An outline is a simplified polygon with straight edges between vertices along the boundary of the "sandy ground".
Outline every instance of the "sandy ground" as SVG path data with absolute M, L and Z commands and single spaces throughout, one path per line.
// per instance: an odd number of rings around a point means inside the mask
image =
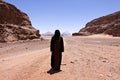
M 0 43 L 0 80 L 120 80 L 120 38 L 115 38 L 107 36 L 90 36 L 88 37 L 64 37 L 65 47 L 65 51 L 63 54 L 62 64 L 61 67 L 61 71 L 56 73 L 56 72 L 50 70 L 50 58 L 51 54 L 49 50 L 50 40 L 50 38 L 45 38 L 45 40 L 43 41 L 37 40 L 29 41 L 25 41 L 10 43 Z

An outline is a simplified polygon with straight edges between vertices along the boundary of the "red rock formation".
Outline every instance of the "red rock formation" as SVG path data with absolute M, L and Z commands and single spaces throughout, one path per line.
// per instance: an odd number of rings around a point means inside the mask
M 31 21 L 29 19 L 28 15 L 18 9 L 13 5 L 5 2 L 4 1 L 0 1 L 0 42 L 3 41 L 10 41 L 23 40 L 30 39 L 39 38 L 40 36 L 39 31 L 32 27 Z
M 86 26 L 79 31 L 79 34 L 84 35 L 100 34 L 106 34 L 116 36 L 120 36 L 120 11 L 116 12 L 112 14 L 110 14 L 106 16 L 105 16 L 95 19 L 90 22 L 86 24 Z

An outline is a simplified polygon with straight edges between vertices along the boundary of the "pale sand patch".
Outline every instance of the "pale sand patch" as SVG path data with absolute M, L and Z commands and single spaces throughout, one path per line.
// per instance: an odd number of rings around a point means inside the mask
M 106 37 L 110 38 L 114 36 L 111 35 L 103 34 L 93 34 L 95 35 L 91 35 L 87 37 L 97 37 L 102 38 Z

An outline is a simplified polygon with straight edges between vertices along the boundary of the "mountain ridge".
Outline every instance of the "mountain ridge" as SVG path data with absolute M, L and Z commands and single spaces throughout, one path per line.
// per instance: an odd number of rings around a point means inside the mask
M 79 32 L 71 34 L 74 36 L 87 36 L 95 34 L 105 34 L 114 36 L 119 37 L 120 37 L 120 11 L 117 12 L 115 12 L 111 14 L 108 14 L 108 15 L 97 18 L 87 23 L 85 27 L 81 29 L 80 30 Z

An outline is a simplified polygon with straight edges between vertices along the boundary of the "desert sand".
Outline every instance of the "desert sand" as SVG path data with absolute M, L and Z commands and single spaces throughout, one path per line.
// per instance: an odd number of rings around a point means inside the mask
M 21 41 L 17 42 L 5 43 L 0 43 L 0 80 L 120 80 L 120 38 L 116 37 L 106 36 L 97 36 L 93 35 L 95 36 L 83 37 L 78 36 L 74 37 L 64 37 L 65 48 L 65 52 L 63 54 L 61 69 L 61 71 L 56 73 L 52 71 L 50 71 L 50 61 L 51 53 L 49 48 L 50 46 L 50 37 L 44 37 L 45 40 Z

